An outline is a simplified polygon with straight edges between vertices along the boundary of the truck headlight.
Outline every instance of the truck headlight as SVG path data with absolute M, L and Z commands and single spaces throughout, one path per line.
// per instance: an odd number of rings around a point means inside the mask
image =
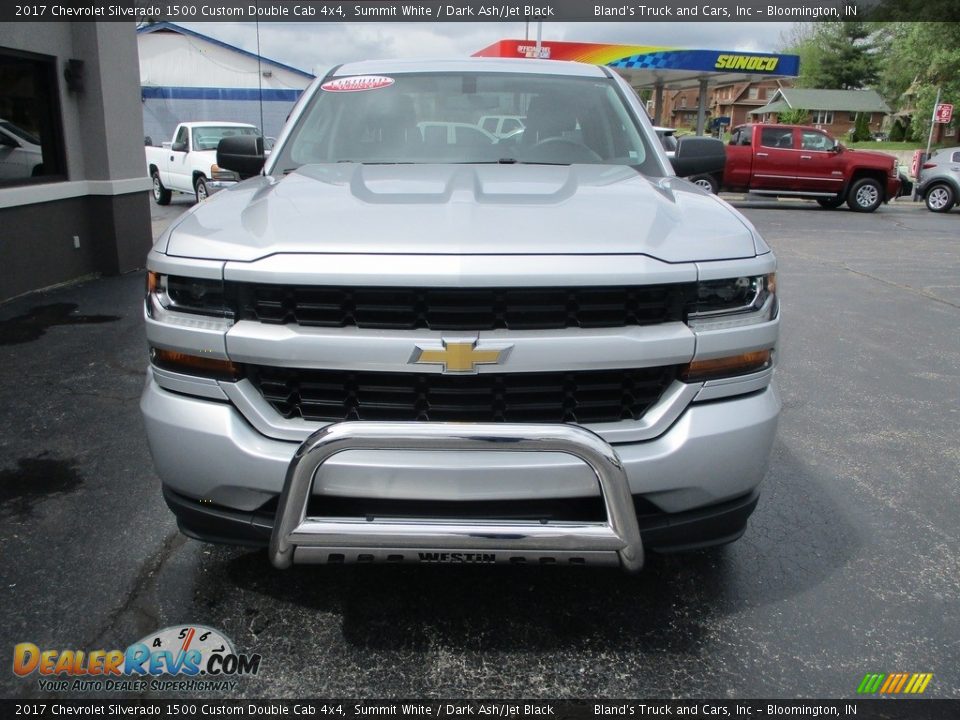
M 174 276 L 153 272 L 147 272 L 147 309 L 152 318 L 151 307 L 153 302 L 157 302 L 163 309 L 177 312 L 223 318 L 233 318 L 233 311 L 226 299 L 222 280 L 194 278 Z
M 688 325 L 694 330 L 718 330 L 767 322 L 775 318 L 778 312 L 778 304 L 776 292 L 776 274 L 771 274 L 704 281 L 698 282 L 697 297 L 688 314 Z

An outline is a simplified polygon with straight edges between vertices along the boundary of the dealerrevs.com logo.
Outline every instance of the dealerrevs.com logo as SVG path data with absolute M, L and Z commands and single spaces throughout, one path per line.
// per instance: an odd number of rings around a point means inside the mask
M 231 640 L 215 629 L 199 625 L 170 626 L 145 637 L 123 650 L 106 650 L 42 649 L 29 641 L 14 646 L 13 673 L 25 678 L 37 675 L 40 691 L 115 691 L 231 691 L 238 685 L 238 677 L 258 674 L 261 655 L 237 653 Z

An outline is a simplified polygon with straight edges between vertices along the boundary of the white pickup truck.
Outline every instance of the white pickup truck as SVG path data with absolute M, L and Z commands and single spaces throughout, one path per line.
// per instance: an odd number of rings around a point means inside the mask
M 238 182 L 240 177 L 234 172 L 220 169 L 216 164 L 216 154 L 218 143 L 222 138 L 239 135 L 258 136 L 260 131 L 254 126 L 242 123 L 215 121 L 201 122 L 186 122 L 178 125 L 171 142 L 165 142 L 159 147 L 145 147 L 147 169 L 153 184 L 153 197 L 160 206 L 168 204 L 174 191 L 193 194 L 199 202 L 218 190 Z

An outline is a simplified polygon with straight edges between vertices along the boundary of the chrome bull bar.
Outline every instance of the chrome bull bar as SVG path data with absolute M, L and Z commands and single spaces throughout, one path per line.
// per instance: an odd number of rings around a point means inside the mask
M 336 551 L 340 559 L 344 551 L 353 559 L 406 559 L 411 551 L 419 551 L 427 562 L 448 556 L 462 562 L 464 556 L 513 560 L 562 558 L 583 562 L 583 556 L 617 562 L 627 571 L 638 571 L 644 564 L 644 552 L 627 476 L 615 450 L 596 434 L 579 426 L 534 424 L 349 422 L 332 424 L 313 433 L 300 446 L 288 468 L 271 537 L 268 556 L 275 567 L 284 569 L 296 562 L 323 562 L 322 556 Z M 329 458 L 347 450 L 423 450 L 521 452 L 555 452 L 574 456 L 588 465 L 597 478 L 607 516 L 606 522 L 437 520 L 431 519 L 389 520 L 307 517 L 307 510 L 316 473 Z

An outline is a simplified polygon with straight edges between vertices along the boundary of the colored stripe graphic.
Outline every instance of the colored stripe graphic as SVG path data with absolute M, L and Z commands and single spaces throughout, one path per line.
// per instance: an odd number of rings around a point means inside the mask
M 876 693 L 885 694 L 919 694 L 923 693 L 933 677 L 933 673 L 894 673 L 890 674 L 874 673 L 867 673 L 863 678 L 856 691 L 859 694 L 872 694 Z
M 858 693 L 868 694 L 872 694 L 877 692 L 886 676 L 885 674 L 875 674 L 867 673 L 857 690 Z

